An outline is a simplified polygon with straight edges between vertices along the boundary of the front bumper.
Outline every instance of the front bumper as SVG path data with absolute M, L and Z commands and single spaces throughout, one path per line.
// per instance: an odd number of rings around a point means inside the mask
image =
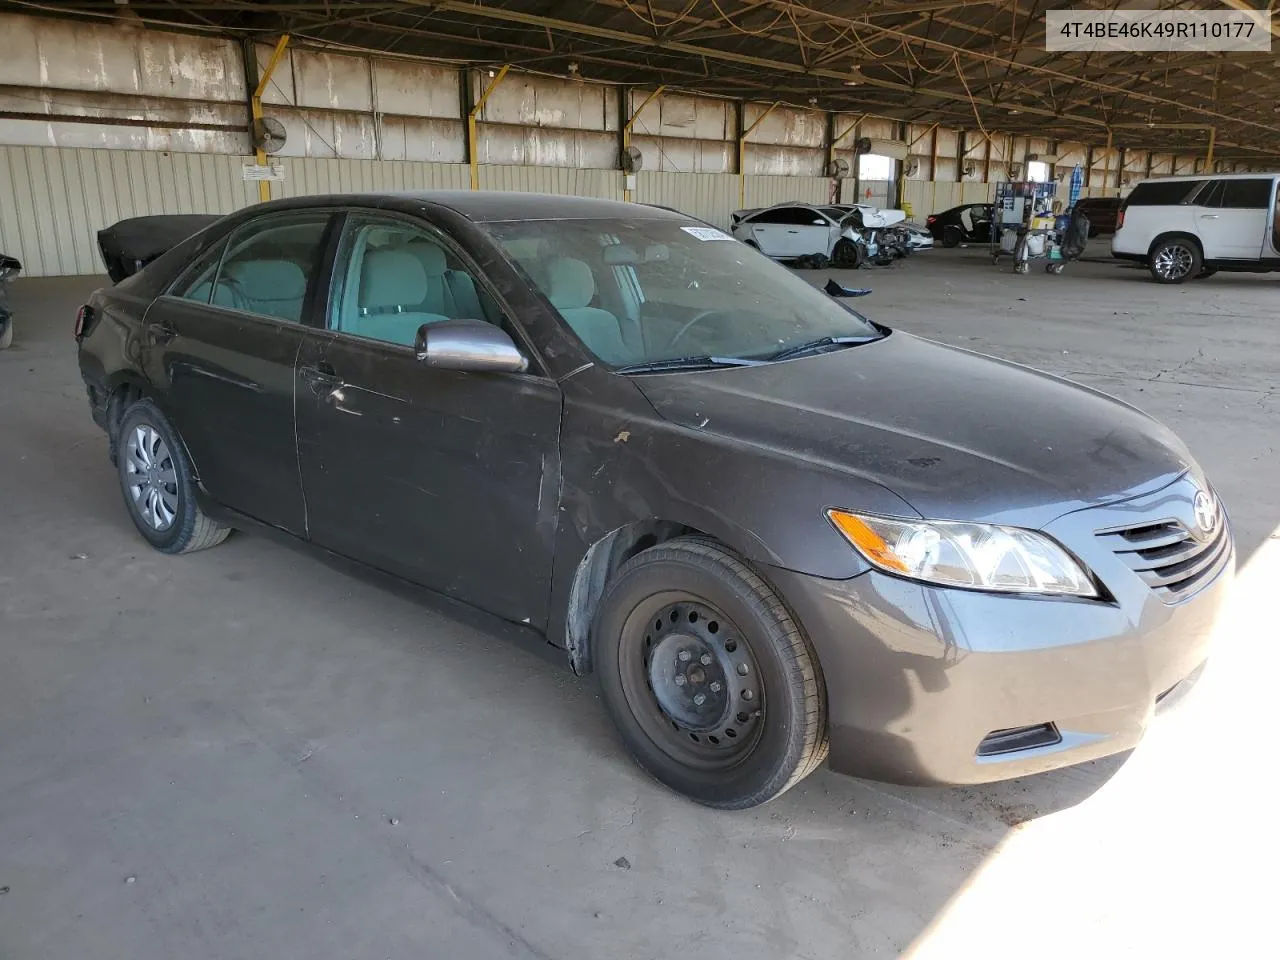
M 774 569 L 768 574 L 804 627 L 819 656 L 827 691 L 832 770 L 858 777 L 908 784 L 973 784 L 1028 775 L 1124 751 L 1136 745 L 1154 714 L 1156 702 L 1197 672 L 1207 656 L 1209 639 L 1234 570 L 1234 555 L 1192 595 L 1172 604 L 1160 598 L 1105 547 L 1086 543 L 1083 550 L 1054 526 L 1089 532 L 1107 524 L 1101 510 L 1087 510 L 1047 527 L 1086 561 L 1106 585 L 1114 600 L 1043 599 L 931 587 L 873 572 L 841 582 Z M 1058 740 L 991 755 L 979 755 L 979 745 L 993 732 L 1050 724 Z

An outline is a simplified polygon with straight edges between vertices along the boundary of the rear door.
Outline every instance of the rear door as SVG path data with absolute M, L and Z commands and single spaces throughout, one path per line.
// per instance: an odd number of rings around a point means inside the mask
M 305 515 L 294 437 L 294 362 L 317 302 L 318 269 L 331 218 L 327 213 L 272 214 L 248 221 L 190 269 L 147 312 L 144 325 L 143 369 L 165 398 L 167 410 L 188 449 L 201 487 L 215 500 L 260 521 L 300 535 L 305 532 Z
M 790 207 L 781 207 L 763 211 L 750 218 L 750 234 L 760 251 L 770 256 L 781 257 L 790 256 L 790 236 L 787 231 L 794 227 L 794 215 Z
M 489 320 L 520 336 L 488 280 L 444 233 L 419 220 L 354 212 L 347 220 L 335 261 L 326 329 L 308 337 L 298 358 L 297 440 L 311 539 L 324 547 L 515 621 L 545 627 L 559 490 L 560 389 L 541 373 L 475 373 L 429 368 L 416 360 L 412 344 L 419 325 L 463 318 Z
M 1274 179 L 1267 177 L 1231 178 L 1215 181 L 1196 198 L 1195 215 L 1205 260 L 1259 260 L 1262 256 L 1266 242 L 1273 199 Z

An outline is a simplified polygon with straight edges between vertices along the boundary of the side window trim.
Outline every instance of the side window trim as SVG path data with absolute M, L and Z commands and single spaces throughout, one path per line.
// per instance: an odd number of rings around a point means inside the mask
M 1218 179 L 1211 179 L 1201 188 L 1189 202 L 1191 205 L 1209 208 L 1221 208 L 1225 189 L 1225 181 Z
M 162 295 L 176 297 L 196 304 L 212 305 L 212 294 L 220 272 L 222 260 L 229 242 L 230 232 L 213 242 L 187 265 L 167 287 Z M 175 292 L 179 288 L 188 289 L 210 264 L 206 259 L 210 253 L 216 254 L 216 259 L 210 258 L 214 270 L 210 282 L 210 299 L 206 301 L 195 300 Z

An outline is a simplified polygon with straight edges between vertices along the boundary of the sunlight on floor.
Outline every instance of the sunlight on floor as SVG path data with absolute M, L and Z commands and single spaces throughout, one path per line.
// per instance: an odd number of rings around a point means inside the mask
M 1280 525 L 1246 562 L 1220 618 L 1210 663 L 1199 683 L 1182 701 L 1157 718 L 1144 741 L 1114 777 L 1082 804 L 1016 827 L 904 954 L 914 960 L 963 957 L 1004 958 L 1254 956 L 1274 952 L 1274 871 L 1277 853 L 1275 774 L 1277 752 L 1265 708 L 1280 681 L 1280 630 L 1275 602 L 1280 589 Z

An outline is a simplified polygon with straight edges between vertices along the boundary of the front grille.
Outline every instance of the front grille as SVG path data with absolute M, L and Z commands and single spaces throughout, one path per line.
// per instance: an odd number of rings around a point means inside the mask
M 1225 515 L 1220 515 L 1220 519 L 1213 533 L 1204 539 L 1198 538 L 1179 520 L 1166 520 L 1101 531 L 1097 533 L 1123 561 L 1132 569 L 1163 599 L 1171 603 L 1187 597 L 1215 576 L 1229 560 L 1231 549 L 1231 538 Z

